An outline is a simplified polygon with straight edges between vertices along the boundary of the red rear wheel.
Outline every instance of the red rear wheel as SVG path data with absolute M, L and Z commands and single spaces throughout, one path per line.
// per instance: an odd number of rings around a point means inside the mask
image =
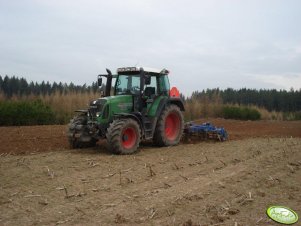
M 166 118 L 165 125 L 165 135 L 168 140 L 173 141 L 176 139 L 179 134 L 180 130 L 180 119 L 178 114 L 174 113 L 170 113 Z
M 175 105 L 171 104 L 172 105 L 167 105 L 163 111 L 162 112 L 159 118 L 157 123 L 156 128 L 153 139 L 154 143 L 159 146 L 167 146 L 176 145 L 179 143 L 183 133 L 184 126 L 183 115 L 179 107 Z
M 135 129 L 131 128 L 127 128 L 123 131 L 122 138 L 122 142 L 123 148 L 128 149 L 129 149 L 133 148 L 136 143 L 137 139 L 137 135 Z

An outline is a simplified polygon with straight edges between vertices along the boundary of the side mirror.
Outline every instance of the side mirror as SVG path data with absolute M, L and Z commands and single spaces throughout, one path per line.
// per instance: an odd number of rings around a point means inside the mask
M 151 76 L 145 76 L 145 85 L 150 85 L 151 83 Z
M 98 82 L 97 80 L 98 83 L 98 86 L 101 87 L 102 85 L 102 78 L 99 74 L 98 78 Z

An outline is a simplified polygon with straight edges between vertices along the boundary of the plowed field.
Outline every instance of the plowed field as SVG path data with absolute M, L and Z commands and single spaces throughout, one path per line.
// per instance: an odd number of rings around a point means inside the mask
M 233 225 L 280 225 L 267 218 L 265 211 L 271 205 L 283 205 L 292 208 L 301 216 L 301 122 L 246 122 L 219 119 L 211 121 L 218 126 L 225 126 L 231 139 L 226 142 L 205 141 L 190 143 L 183 143 L 175 147 L 157 148 L 146 143 L 142 145 L 138 153 L 128 156 L 120 156 L 112 155 L 107 151 L 105 141 L 94 148 L 78 150 L 69 150 L 65 136 L 66 126 L 0 127 L 0 225 Z

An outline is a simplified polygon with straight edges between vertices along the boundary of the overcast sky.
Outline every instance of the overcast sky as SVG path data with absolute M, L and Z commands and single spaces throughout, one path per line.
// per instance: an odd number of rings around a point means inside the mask
M 183 94 L 191 94 L 192 91 L 210 88 L 252 88 L 301 89 L 301 0 L 181 0 L 81 0 L 0 0 L 0 75 L 14 75 L 35 81 L 59 81 L 78 84 L 91 84 L 99 73 L 105 73 L 105 68 L 109 68 L 113 71 L 122 66 L 144 66 L 169 69 L 171 84 L 178 87 Z

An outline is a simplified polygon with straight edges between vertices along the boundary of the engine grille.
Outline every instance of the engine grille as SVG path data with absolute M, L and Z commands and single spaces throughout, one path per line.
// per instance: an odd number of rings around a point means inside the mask
M 98 112 L 102 112 L 104 106 L 107 101 L 104 99 L 96 99 L 98 100 L 91 101 L 89 109 L 89 112 L 92 117 L 92 118 L 96 118 L 97 117 L 96 114 Z

